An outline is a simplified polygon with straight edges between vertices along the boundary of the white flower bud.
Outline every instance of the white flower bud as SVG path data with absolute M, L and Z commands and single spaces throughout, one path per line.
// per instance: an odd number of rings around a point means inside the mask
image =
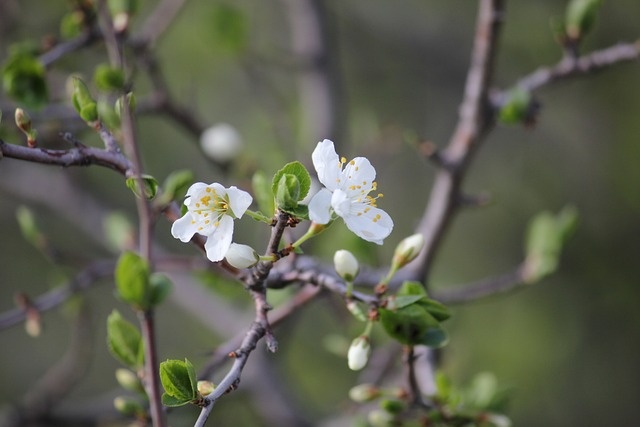
M 374 384 L 365 383 L 355 386 L 349 390 L 349 397 L 355 402 L 359 403 L 363 403 L 371 401 L 379 397 L 381 393 L 380 389 Z
M 259 262 L 259 256 L 253 248 L 247 245 L 231 243 L 225 257 L 228 263 L 234 267 L 239 269 L 243 269 L 248 268 L 253 266 Z
M 399 269 L 417 257 L 424 245 L 424 238 L 422 234 L 418 233 L 404 239 L 399 243 L 394 252 L 393 263 L 396 269 Z
M 355 371 L 360 370 L 366 366 L 371 349 L 368 336 L 360 336 L 353 340 L 350 347 L 348 351 L 348 365 L 350 369 Z
M 336 271 L 345 281 L 349 282 L 353 282 L 358 274 L 359 270 L 359 265 L 357 260 L 354 255 L 350 252 L 346 250 L 339 250 L 335 252 L 334 259 L 334 266 Z
M 225 163 L 234 159 L 242 149 L 243 143 L 241 136 L 234 127 L 226 123 L 222 123 L 211 127 L 205 130 L 202 134 L 200 140 L 201 147 L 205 155 L 211 159 L 218 162 Z

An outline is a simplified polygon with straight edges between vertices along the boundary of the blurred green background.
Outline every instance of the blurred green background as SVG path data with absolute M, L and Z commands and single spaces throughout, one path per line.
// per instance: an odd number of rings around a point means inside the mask
M 431 280 L 435 289 L 455 286 L 508 271 L 522 260 L 523 237 L 528 220 L 541 210 L 559 211 L 566 203 L 578 207 L 581 225 L 566 249 L 559 272 L 531 288 L 454 309 L 454 318 L 447 324 L 452 340 L 443 355 L 443 369 L 458 383 L 468 382 L 476 372 L 489 371 L 515 391 L 510 414 L 516 426 L 640 426 L 637 404 L 640 394 L 640 244 L 640 68 L 635 62 L 545 88 L 538 95 L 543 107 L 535 128 L 499 127 L 492 133 L 472 165 L 465 187 L 470 193 L 489 192 L 494 202 L 486 208 L 465 212 L 456 219 L 437 258 Z M 386 195 L 380 204 L 394 219 L 396 227 L 383 248 L 360 242 L 338 224 L 314 243 L 314 250 L 328 261 L 337 245 L 356 251 L 361 259 L 382 264 L 396 243 L 412 232 L 424 208 L 434 171 L 416 152 L 415 137 L 444 147 L 455 123 L 471 49 L 477 3 L 466 0 L 434 1 L 332 0 L 318 2 L 328 33 L 326 65 L 337 77 L 334 127 L 308 121 L 323 100 L 305 99 L 301 87 L 301 60 L 291 53 L 301 34 L 292 35 L 291 14 L 306 2 L 241 0 L 221 2 L 191 0 L 157 45 L 158 57 L 173 96 L 196 111 L 205 126 L 224 122 L 232 124 L 244 138 L 244 149 L 226 177 L 200 154 L 196 138 L 164 117 L 141 116 L 138 128 L 146 171 L 161 180 L 175 169 L 190 168 L 200 181 L 218 181 L 248 189 L 252 172 L 260 168 L 270 175 L 290 160 L 308 163 L 317 140 L 333 137 L 341 155 L 366 155 L 376 167 L 380 189 Z M 3 159 L 0 163 L 0 313 L 13 308 L 16 290 L 39 296 L 76 269 L 53 266 L 21 237 L 14 215 L 18 205 L 30 206 L 57 249 L 76 255 L 76 261 L 115 256 L 102 245 L 101 214 L 117 209 L 135 220 L 134 201 L 119 175 L 100 167 L 61 169 Z M 224 399 L 214 410 L 223 425 L 275 425 L 262 417 L 272 403 L 250 390 L 264 387 L 251 369 L 268 371 L 284 380 L 275 398 L 287 395 L 311 424 L 320 425 L 348 406 L 347 391 L 359 378 L 347 369 L 345 359 L 332 354 L 323 343 L 326 337 L 341 333 L 348 340 L 360 331 L 333 298 L 322 298 L 276 331 L 281 346 L 277 355 L 264 355 L 260 348 L 239 391 Z M 549 17 L 563 14 L 565 2 L 555 0 L 509 1 L 494 84 L 504 89 L 539 66 L 556 63 L 562 55 L 550 32 Z M 5 414 L 69 347 L 70 307 L 44 314 L 44 331 L 37 340 L 26 335 L 21 325 L 0 332 L 0 400 Z M 93 349 L 86 375 L 57 409 L 58 413 L 79 418 L 109 409 L 118 389 L 112 373 L 117 366 L 105 346 L 105 317 L 115 307 L 133 319 L 132 312 L 114 297 L 111 284 L 103 282 L 86 292 Z M 160 359 L 189 357 L 199 368 L 222 338 L 207 316 L 173 299 L 158 310 Z M 0 4 L 0 59 L 5 60 L 10 43 L 55 34 L 66 8 L 62 1 L 6 0 Z M 637 0 L 605 1 L 597 27 L 584 46 L 586 51 L 638 39 L 640 4 Z M 248 297 L 236 285 L 209 278 L 206 285 L 192 285 L 219 304 L 207 310 L 228 310 L 230 331 L 244 331 L 252 319 Z M 49 74 L 53 94 L 61 99 L 67 74 L 78 70 L 91 77 L 94 65 L 105 60 L 103 47 L 98 45 L 60 61 Z M 262 248 L 267 232 L 245 219 L 238 227 L 238 240 Z M 194 255 L 196 250 L 171 239 L 166 220 L 157 225 L 157 241 L 167 251 Z M 2 97 L 3 121 L 0 134 L 6 142 L 23 143 L 11 124 L 12 104 Z M 171 415 L 172 425 L 191 425 L 197 411 L 182 408 Z M 218 23 L 222 9 L 237 12 L 240 20 L 225 30 Z M 88 145 L 100 145 L 95 134 L 75 127 L 76 136 Z M 142 0 L 142 12 L 133 23 L 134 30 L 157 2 Z M 143 75 L 134 89 L 143 98 L 150 85 Z M 65 123 L 43 124 L 35 124 L 54 135 Z M 271 293 L 274 300 L 285 299 L 286 290 Z M 113 412 L 104 418 L 105 424 L 117 418 Z

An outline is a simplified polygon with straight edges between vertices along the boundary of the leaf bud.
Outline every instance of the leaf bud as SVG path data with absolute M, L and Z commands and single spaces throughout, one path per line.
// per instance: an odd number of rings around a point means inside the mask
M 73 76 L 72 79 L 73 89 L 72 96 L 72 100 L 74 107 L 84 121 L 91 125 L 98 120 L 97 103 L 92 97 L 86 84 L 77 76 Z
M 206 396 L 210 394 L 214 391 L 216 387 L 215 384 L 214 384 L 209 381 L 201 380 L 197 382 L 197 387 L 198 391 L 202 396 Z
M 380 402 L 380 408 L 389 413 L 395 415 L 401 413 L 406 407 L 405 402 L 399 400 L 393 399 L 385 399 Z
M 363 335 L 358 337 L 353 340 L 350 347 L 348 351 L 348 365 L 350 369 L 355 371 L 363 369 L 367 364 L 371 348 L 368 336 Z
M 145 390 L 140 380 L 136 374 L 130 370 L 122 368 L 118 368 L 115 372 L 115 376 L 118 383 L 126 390 L 141 393 L 145 393 Z
M 368 415 L 368 421 L 372 427 L 391 427 L 395 425 L 394 418 L 392 414 L 380 409 L 371 411 Z
M 349 396 L 354 402 L 361 403 L 369 402 L 379 397 L 381 393 L 379 388 L 373 384 L 368 383 L 364 383 L 353 387 L 349 391 Z
M 126 416 L 134 416 L 141 413 L 144 413 L 142 406 L 136 401 L 131 398 L 122 396 L 119 396 L 114 399 L 114 406 L 117 411 Z
M 135 95 L 131 92 L 126 94 L 126 98 L 129 108 L 129 112 L 134 112 L 136 107 L 136 99 Z M 123 110 L 123 97 L 119 97 L 115 103 L 114 108 L 118 118 L 121 118 Z
M 226 163 L 231 161 L 237 157 L 242 150 L 243 146 L 243 142 L 241 137 L 237 130 L 232 126 L 226 123 L 223 123 L 210 127 L 203 132 L 200 138 L 200 145 L 204 154 L 210 159 L 220 163 Z
M 32 124 L 30 116 L 21 108 L 16 108 L 15 113 L 15 122 L 17 126 L 23 133 L 27 134 L 31 132 L 31 126 Z
M 424 245 L 424 237 L 419 232 L 402 240 L 398 245 L 395 250 L 392 263 L 392 269 L 396 270 L 406 265 L 418 256 Z
M 359 265 L 357 260 L 354 255 L 350 252 L 346 250 L 337 250 L 334 255 L 334 266 L 336 271 L 345 281 L 349 282 L 353 282 L 358 274 L 359 270 Z
M 601 0 L 571 0 L 567 6 L 565 17 L 566 25 L 566 32 L 570 39 L 578 40 L 584 37 L 594 26 L 597 16 L 598 10 L 601 5 Z
M 239 269 L 243 269 L 251 267 L 255 265 L 259 262 L 259 256 L 255 250 L 251 247 L 247 245 L 242 244 L 232 243 L 227 252 L 226 257 L 228 263 L 234 267 Z

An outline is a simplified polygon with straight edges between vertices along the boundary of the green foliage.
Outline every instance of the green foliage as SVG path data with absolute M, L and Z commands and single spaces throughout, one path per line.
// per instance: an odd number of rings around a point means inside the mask
M 602 3 L 602 0 L 572 0 L 568 3 L 565 15 L 565 22 L 566 32 L 569 37 L 573 39 L 580 39 L 587 35 L 594 27 L 599 9 Z
M 143 342 L 139 330 L 131 323 L 122 317 L 118 311 L 114 310 L 109 316 L 107 320 L 107 337 L 109 349 L 115 358 L 135 371 L 143 366 L 144 356 Z
M 563 246 L 574 231 L 578 223 L 577 211 L 572 206 L 566 206 L 558 215 L 554 215 L 549 212 L 542 212 L 531 220 L 527 233 L 526 240 L 525 283 L 534 283 L 555 272 L 558 266 Z
M 215 42 L 221 46 L 225 50 L 230 53 L 237 54 L 241 53 L 246 49 L 248 38 L 248 23 L 246 15 L 237 6 L 230 4 L 218 3 L 213 6 L 212 21 L 212 28 L 214 32 Z
M 84 121 L 90 124 L 99 120 L 97 105 L 90 93 L 88 88 L 82 79 L 73 75 L 72 80 L 73 87 L 72 100 L 74 107 Z
M 80 35 L 84 27 L 84 14 L 80 11 L 73 11 L 68 13 L 63 16 L 60 22 L 60 33 L 63 39 L 71 39 L 76 37 Z
M 173 289 L 173 285 L 169 277 L 164 274 L 159 273 L 155 273 L 150 276 L 150 295 L 149 300 L 151 306 L 156 306 L 162 303 L 166 299 Z
M 115 270 L 115 281 L 119 296 L 124 301 L 130 304 L 136 309 L 145 310 L 149 309 L 151 306 L 150 270 L 148 262 L 134 252 L 124 252 L 120 257 Z
M 174 200 L 177 200 L 183 198 L 189 188 L 194 181 L 194 175 L 192 171 L 184 169 L 175 171 L 168 175 L 164 182 L 162 187 L 163 191 L 161 197 L 157 202 L 161 204 L 167 204 Z
M 196 400 L 199 395 L 197 384 L 197 378 L 194 366 L 185 358 L 184 362 L 179 360 L 168 360 L 160 364 L 160 378 L 165 391 L 162 397 L 162 403 L 166 406 L 180 406 Z
M 48 89 L 45 77 L 45 67 L 39 60 L 33 48 L 27 44 L 22 45 L 15 45 L 10 48 L 9 57 L 4 65 L 2 69 L 2 78 L 4 91 L 17 102 L 33 109 L 40 109 L 46 105 L 49 100 Z
M 446 306 L 428 298 L 426 292 L 420 283 L 407 281 L 403 284 L 396 296 L 390 298 L 388 308 L 380 308 L 380 321 L 387 334 L 401 343 L 407 345 L 426 345 L 432 347 L 441 347 L 445 345 L 448 339 L 446 332 L 441 327 L 440 322 L 449 318 L 450 314 Z
M 156 195 L 158 191 L 159 184 L 153 176 L 146 174 L 142 174 L 141 177 L 142 183 L 144 187 L 144 196 L 148 200 L 152 200 Z M 138 197 L 142 197 L 142 193 L 139 188 L 138 178 L 134 176 L 126 179 L 126 186 Z
M 506 95 L 506 98 L 498 113 L 498 118 L 501 123 L 509 125 L 521 123 L 526 123 L 532 119 L 533 108 L 532 99 L 530 92 L 520 87 L 515 87 L 508 91 Z
M 295 216 L 303 218 L 308 217 L 308 208 L 303 205 L 299 205 L 299 202 L 307 196 L 312 181 L 306 168 L 300 162 L 296 161 L 287 164 L 274 175 L 272 182 L 272 191 L 275 196 L 276 203 L 278 208 Z
M 16 217 L 21 232 L 26 241 L 38 248 L 41 247 L 42 238 L 44 238 L 41 231 L 38 226 L 32 210 L 25 206 L 20 206 L 16 211 Z
M 100 64 L 95 69 L 93 78 L 96 86 L 99 90 L 108 91 L 118 91 L 124 89 L 125 79 L 124 72 L 120 68 L 115 68 L 107 64 Z
M 275 202 L 271 184 L 267 179 L 265 174 L 261 171 L 257 171 L 252 178 L 252 188 L 258 208 L 263 214 L 269 217 L 273 217 L 275 210 Z

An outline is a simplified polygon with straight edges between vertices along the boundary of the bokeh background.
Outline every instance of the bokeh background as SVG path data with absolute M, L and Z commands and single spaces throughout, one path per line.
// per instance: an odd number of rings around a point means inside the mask
M 452 339 L 443 354 L 443 369 L 456 383 L 465 384 L 478 372 L 489 371 L 514 391 L 510 414 L 516 426 L 639 426 L 640 370 L 640 188 L 640 69 L 637 63 L 627 63 L 593 75 L 557 84 L 537 94 L 543 106 L 535 128 L 497 127 L 473 163 L 465 186 L 471 193 L 488 192 L 494 202 L 486 208 L 464 212 L 455 221 L 436 260 L 431 283 L 436 289 L 456 286 L 508 271 L 522 260 L 523 237 L 529 219 L 542 210 L 557 211 L 568 203 L 579 209 L 580 226 L 566 248 L 559 272 L 533 287 L 456 308 L 448 326 Z M 147 172 L 162 179 L 175 169 L 191 168 L 199 180 L 249 188 L 251 173 L 261 169 L 269 176 L 288 161 L 301 160 L 310 166 L 310 153 L 318 140 L 333 137 L 342 155 L 366 155 L 376 167 L 381 190 L 386 194 L 381 204 L 397 224 L 384 248 L 362 243 L 338 224 L 314 243 L 313 250 L 328 261 L 337 246 L 354 250 L 361 259 L 383 266 L 394 245 L 414 229 L 424 208 L 432 183 L 433 169 L 416 151 L 415 141 L 428 140 L 444 147 L 456 121 L 472 42 L 477 2 L 465 0 L 271 1 L 190 1 L 157 45 L 158 58 L 175 99 L 190 106 L 205 126 L 229 122 L 243 136 L 244 150 L 225 174 L 200 152 L 197 138 L 165 117 L 142 115 L 137 126 Z M 58 285 L 88 259 L 116 257 L 104 246 L 103 216 L 116 210 L 135 220 L 134 200 L 119 175 L 100 167 L 62 169 L 4 159 L 0 163 L 0 313 L 12 309 L 17 290 L 36 296 Z M 276 331 L 281 346 L 276 356 L 257 351 L 240 390 L 219 403 L 214 412 L 221 417 L 218 425 L 276 425 L 268 414 L 284 401 L 313 425 L 322 425 L 349 407 L 347 392 L 359 379 L 335 353 L 336 337 L 349 340 L 359 329 L 331 298 L 322 298 Z M 212 304 L 202 310 L 189 307 L 189 297 L 175 297 L 158 310 L 160 359 L 187 357 L 200 367 L 228 331 L 244 331 L 252 317 L 248 298 L 238 286 L 199 272 L 180 277 L 191 284 L 178 290 Z M 0 332 L 0 415 L 5 415 L 68 349 L 75 310 L 73 303 L 43 315 L 44 329 L 39 338 L 30 338 L 20 325 Z M 110 403 L 119 391 L 112 372 L 119 364 L 109 356 L 105 342 L 105 318 L 114 307 L 133 319 L 132 312 L 114 297 L 112 284 L 104 280 L 83 294 L 88 310 L 84 323 L 90 329 L 91 352 L 84 376 L 54 413 L 77 421 L 106 411 L 100 423 L 119 425 Z M 565 2 L 555 0 L 509 1 L 494 83 L 503 89 L 540 66 L 555 63 L 562 56 L 550 30 L 550 18 L 564 12 Z M 62 2 L 3 0 L 0 4 L 0 59 L 5 60 L 10 43 L 55 35 L 67 6 Z M 294 53 L 307 28 L 299 17 L 304 4 L 316 4 L 327 32 L 325 65 L 333 77 L 332 123 L 324 122 L 323 98 L 304 87 L 313 77 L 306 59 Z M 639 38 L 640 3 L 635 0 L 604 2 L 596 29 L 583 48 L 588 51 Z M 74 255 L 74 266 L 55 266 L 21 237 L 16 220 L 16 208 L 30 206 L 55 248 Z M 103 47 L 98 45 L 60 61 L 49 74 L 54 96 L 62 103 L 67 74 L 79 71 L 91 76 L 94 65 L 105 60 Z M 194 249 L 172 240 L 166 220 L 157 224 L 157 241 L 162 250 L 198 256 Z M 267 233 L 247 220 L 238 227 L 238 240 L 262 248 Z M 0 134 L 6 142 L 23 142 L 13 129 L 11 100 L 0 98 L 4 118 Z M 43 134 L 54 135 L 72 124 L 61 119 L 52 124 L 36 114 L 36 123 Z M 186 408 L 171 414 L 172 425 L 191 425 L 197 412 Z M 100 145 L 96 136 L 76 125 L 76 136 L 88 145 Z M 228 28 L 220 24 L 221 9 L 240 19 Z M 157 2 L 144 0 L 134 30 Z M 150 84 L 142 74 L 134 89 L 142 99 Z M 287 290 L 271 293 L 274 301 L 286 300 Z M 58 148 L 61 141 L 50 138 L 47 143 Z M 265 390 L 278 401 L 265 399 Z

